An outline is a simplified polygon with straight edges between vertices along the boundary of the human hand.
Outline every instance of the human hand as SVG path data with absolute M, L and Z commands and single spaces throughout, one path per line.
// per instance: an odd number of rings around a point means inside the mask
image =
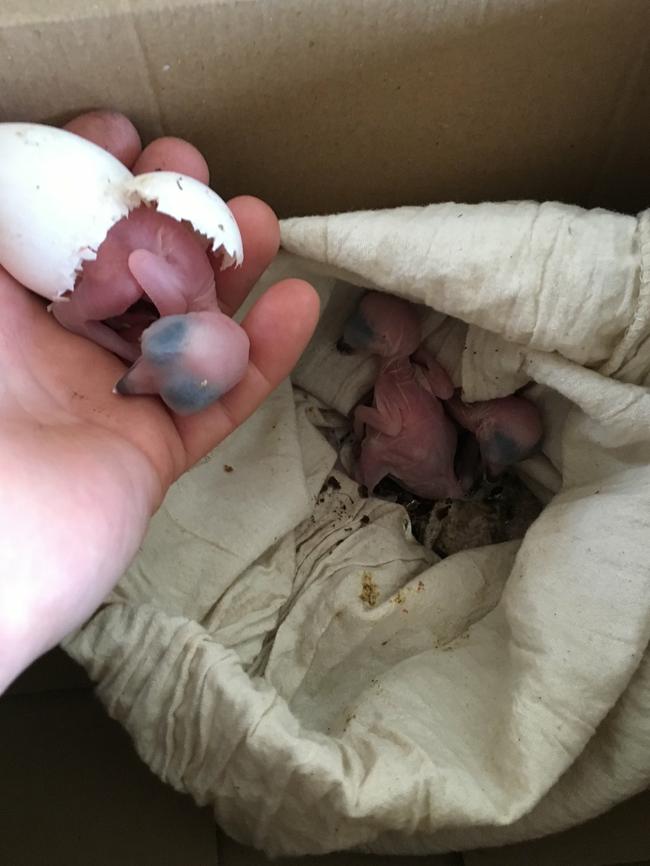
M 126 368 L 118 358 L 84 338 L 63 329 L 46 310 L 46 304 L 0 270 L 0 605 L 0 693 L 25 666 L 77 627 L 93 612 L 124 572 L 137 551 L 150 521 L 172 482 L 240 425 L 290 372 L 312 334 L 319 313 L 315 290 L 302 280 L 285 280 L 271 287 L 250 310 L 242 324 L 250 340 L 250 363 L 241 382 L 209 409 L 189 417 L 174 416 L 156 397 L 120 397 L 111 390 Z M 138 135 L 124 117 L 110 113 L 83 115 L 67 127 L 109 149 L 137 174 L 160 167 L 207 180 L 207 165 L 197 150 L 177 139 L 160 139 L 141 151 Z M 277 218 L 265 204 L 255 198 L 241 197 L 229 202 L 243 238 L 244 265 L 219 274 L 217 288 L 221 309 L 232 316 L 278 251 L 279 237 Z

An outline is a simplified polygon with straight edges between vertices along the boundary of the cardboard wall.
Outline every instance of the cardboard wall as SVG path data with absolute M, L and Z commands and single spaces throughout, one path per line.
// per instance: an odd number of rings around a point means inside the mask
M 164 133 L 186 137 L 202 149 L 210 162 L 215 188 L 224 196 L 247 192 L 266 198 L 281 216 L 454 200 L 555 199 L 634 212 L 650 205 L 650 174 L 647 156 L 650 133 L 650 0 L 153 0 L 2 0 L 0 7 L 0 120 L 64 121 L 88 107 L 114 107 L 131 115 L 146 140 Z M 86 678 L 56 652 L 35 665 L 3 700 L 0 722 L 7 743 L 2 775 L 11 787 L 0 835 L 0 861 L 16 865 L 37 863 L 45 850 L 48 864 L 141 862 L 255 864 L 266 862 L 252 853 L 217 846 L 209 815 L 200 828 L 187 799 L 175 807 L 172 792 L 151 780 L 134 756 L 114 757 L 127 747 L 91 702 Z M 632 810 L 629 824 L 617 831 L 606 825 L 613 844 L 608 849 L 592 834 L 594 859 L 575 859 L 586 843 L 554 842 L 576 863 L 611 863 L 620 858 L 640 860 L 647 854 L 647 838 L 634 848 L 640 813 Z M 569 863 L 552 848 L 518 848 L 469 856 L 466 863 Z
M 99 1 L 3 0 L 0 10 L 0 119 L 58 121 L 88 107 L 113 106 L 130 113 L 146 138 L 165 133 L 187 137 L 207 153 L 216 189 L 225 196 L 247 191 L 267 199 L 282 216 L 436 201 L 524 198 L 553 199 L 637 212 L 650 202 L 650 175 L 645 162 L 650 131 L 650 55 L 647 36 L 650 17 L 649 0 L 278 0 L 107 0 Z

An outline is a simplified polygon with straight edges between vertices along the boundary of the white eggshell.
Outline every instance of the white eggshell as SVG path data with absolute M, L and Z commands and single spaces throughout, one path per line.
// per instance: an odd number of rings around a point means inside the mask
M 155 172 L 135 177 L 121 162 L 100 147 L 68 131 L 36 124 L 20 123 L 0 123 L 0 265 L 25 286 L 52 301 L 73 289 L 83 261 L 95 259 L 99 247 L 113 225 L 142 203 L 153 204 L 162 212 L 176 219 L 187 221 L 199 232 L 212 240 L 212 250 L 224 249 L 224 267 L 241 263 L 243 256 L 241 236 L 233 215 L 220 197 L 204 184 L 180 174 L 169 172 Z
M 134 176 L 128 183 L 128 190 L 134 194 L 140 202 L 155 204 L 158 211 L 179 220 L 189 221 L 194 229 L 212 240 L 212 249 L 216 250 L 222 247 L 225 253 L 223 267 L 227 267 L 233 263 L 240 265 L 243 260 L 243 251 L 240 233 L 234 217 L 224 201 L 208 186 L 190 177 L 177 173 L 160 171 Z
M 93 258 L 111 226 L 127 214 L 129 209 L 126 198 L 118 189 L 133 177 L 125 166 L 103 149 L 71 133 L 51 127 L 18 123 L 0 124 L 0 264 L 25 286 L 51 300 L 74 287 L 76 273 L 84 260 Z

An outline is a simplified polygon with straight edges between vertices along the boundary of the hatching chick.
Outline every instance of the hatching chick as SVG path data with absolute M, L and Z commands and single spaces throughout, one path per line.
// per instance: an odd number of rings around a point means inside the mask
M 213 270 L 207 255 L 208 242 L 201 239 L 187 226 L 153 209 L 141 206 L 113 226 L 99 249 L 96 260 L 85 262 L 74 292 L 50 305 L 53 316 L 68 330 L 86 337 L 127 361 L 136 362 L 115 388 L 120 394 L 159 394 L 169 407 L 180 414 L 189 414 L 201 410 L 229 390 L 243 376 L 248 362 L 249 342 L 243 329 L 219 311 Z
M 458 424 L 473 434 L 478 442 L 485 474 L 489 480 L 494 480 L 507 468 L 535 454 L 540 449 L 543 433 L 541 416 L 536 406 L 527 399 L 516 395 L 471 403 L 464 403 L 457 392 L 445 404 L 448 411 Z
M 457 436 L 455 426 L 446 415 L 439 398 L 445 399 L 453 395 L 453 386 L 446 373 L 425 350 L 417 350 L 422 336 L 415 307 L 405 301 L 379 292 L 370 292 L 364 296 L 358 308 L 346 323 L 342 340 L 337 344 L 341 351 L 364 350 L 381 357 L 372 406 L 359 405 L 354 412 L 354 431 L 361 441 L 356 477 L 371 493 L 383 477 L 390 475 L 402 486 L 416 495 L 429 499 L 463 496 L 463 492 L 453 470 Z

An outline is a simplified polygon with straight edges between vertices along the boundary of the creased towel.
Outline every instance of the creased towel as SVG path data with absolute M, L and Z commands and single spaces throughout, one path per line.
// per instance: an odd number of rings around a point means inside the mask
M 320 327 L 294 373 L 246 424 L 170 490 L 133 565 L 100 611 L 65 646 L 87 668 L 109 713 L 128 729 L 142 758 L 162 779 L 211 807 L 228 834 L 277 856 L 355 848 L 374 852 L 419 853 L 501 844 L 553 832 L 588 819 L 650 784 L 650 567 L 646 551 L 650 521 L 650 219 L 549 203 L 517 202 L 471 206 L 450 204 L 287 220 L 281 225 L 284 251 L 259 286 L 290 272 L 312 278 L 324 300 Z M 361 497 L 337 456 L 351 407 L 373 385 L 373 361 L 336 354 L 334 343 L 361 290 L 369 287 L 392 292 L 428 307 L 425 338 L 470 400 L 505 394 L 527 383 L 545 419 L 545 453 L 521 466 L 522 475 L 546 505 L 522 541 L 461 552 L 442 561 L 413 540 L 406 514 L 398 505 Z

